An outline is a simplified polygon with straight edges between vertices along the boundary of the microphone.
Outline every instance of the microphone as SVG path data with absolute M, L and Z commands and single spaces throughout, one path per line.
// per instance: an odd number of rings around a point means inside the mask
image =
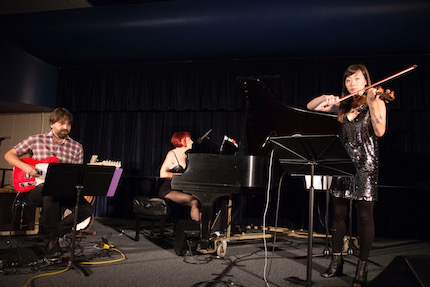
M 199 144 L 201 144 L 206 137 L 207 139 L 209 135 L 212 131 L 212 129 L 211 129 L 207 131 L 203 136 L 200 137 L 195 141 Z

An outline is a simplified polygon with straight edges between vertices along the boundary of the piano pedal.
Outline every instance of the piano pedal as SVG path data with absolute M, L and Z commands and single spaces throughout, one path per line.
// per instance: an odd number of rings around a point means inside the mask
M 225 235 L 219 231 L 214 231 L 216 232 L 212 232 L 210 235 L 211 237 L 215 237 L 217 238 L 222 237 Z
M 211 224 L 211 229 L 210 227 L 211 232 L 214 230 L 219 229 L 219 227 L 220 223 L 219 223 L 219 219 L 221 215 L 221 210 L 218 210 L 218 212 L 216 212 L 216 216 L 214 220 L 212 226 Z M 218 222 L 219 224 L 217 224 Z

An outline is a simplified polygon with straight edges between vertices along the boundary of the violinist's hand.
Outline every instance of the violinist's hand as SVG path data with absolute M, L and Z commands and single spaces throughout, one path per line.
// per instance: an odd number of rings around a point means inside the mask
M 371 105 L 374 101 L 379 99 L 379 95 L 377 93 L 377 89 L 373 88 L 371 88 L 367 90 L 367 101 L 368 105 Z
M 328 111 L 332 110 L 333 106 L 336 105 L 339 100 L 339 98 L 338 96 L 330 95 L 322 95 L 321 97 L 322 101 L 320 103 L 315 109 L 315 110 L 322 111 Z
M 332 106 L 336 104 L 339 100 L 339 97 L 338 96 L 330 95 L 322 95 L 325 97 L 326 105 Z
M 339 98 L 338 96 L 330 95 L 322 95 L 313 99 L 307 104 L 307 108 L 310 110 L 320 111 L 327 112 L 331 112 L 335 111 L 337 112 Z

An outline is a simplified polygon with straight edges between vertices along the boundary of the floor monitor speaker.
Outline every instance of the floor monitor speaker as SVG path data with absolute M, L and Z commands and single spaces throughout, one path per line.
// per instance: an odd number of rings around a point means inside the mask
M 369 287 L 379 287 L 384 286 L 397 287 L 404 286 L 413 287 L 430 286 L 430 256 L 396 256 L 387 267 L 377 276 L 370 282 Z
M 187 254 L 191 249 L 191 253 L 195 253 L 200 236 L 200 227 L 198 222 L 191 220 L 179 220 L 176 226 L 175 238 L 174 247 L 175 253 L 180 256 Z

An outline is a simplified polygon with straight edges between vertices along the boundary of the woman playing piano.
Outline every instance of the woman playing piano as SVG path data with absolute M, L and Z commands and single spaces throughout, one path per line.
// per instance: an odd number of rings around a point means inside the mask
M 167 179 L 160 188 L 159 192 L 159 196 L 173 201 L 177 203 L 187 205 L 191 207 L 190 215 L 192 220 L 196 221 L 200 221 L 200 204 L 197 198 L 187 193 L 171 189 L 171 179 L 174 174 L 180 174 L 186 171 L 187 163 L 187 157 L 186 152 L 192 148 L 193 142 L 190 133 L 186 132 L 175 132 L 171 138 L 171 142 L 174 146 L 174 148 L 168 152 L 160 169 L 160 177 Z
M 338 120 L 341 124 L 341 138 L 346 148 L 357 168 L 356 176 L 349 178 L 335 178 L 329 190 L 332 195 L 334 210 L 332 226 L 333 231 L 332 238 L 333 252 L 331 264 L 327 270 L 321 274 L 325 278 L 342 275 L 343 266 L 342 251 L 343 239 L 347 232 L 345 220 L 350 199 L 356 202 L 360 249 L 355 278 L 353 280 L 353 286 L 367 286 L 367 262 L 374 237 L 374 227 L 373 212 L 374 204 L 378 197 L 378 180 L 379 158 L 378 138 L 384 135 L 386 128 L 386 109 L 385 102 L 379 98 L 375 88 L 365 89 L 371 84 L 369 75 L 366 66 L 360 64 L 348 66 L 343 76 L 343 86 L 341 98 L 333 95 L 322 95 L 311 100 L 307 105 L 307 109 L 326 112 L 337 112 Z M 346 100 L 341 99 L 347 95 L 358 94 Z

